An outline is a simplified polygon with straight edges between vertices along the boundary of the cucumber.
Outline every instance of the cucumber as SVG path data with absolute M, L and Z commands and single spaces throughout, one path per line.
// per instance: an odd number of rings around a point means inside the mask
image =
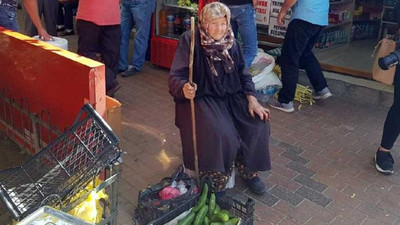
M 210 225 L 210 221 L 208 217 L 206 216 L 205 216 L 203 225 Z
M 215 209 L 213 213 L 214 215 L 218 213 L 219 213 L 219 212 L 221 209 L 219 205 L 217 203 Z
M 178 225 L 191 225 L 194 219 L 195 219 L 196 213 L 192 211 L 187 215 L 187 216 L 178 223 Z
M 239 221 L 240 220 L 236 217 L 234 218 L 233 218 L 229 220 L 228 221 L 223 223 L 223 225 L 237 225 Z
M 210 216 L 210 218 L 213 214 L 216 207 L 216 198 L 215 193 L 212 193 L 210 197 L 208 212 L 208 216 Z
M 204 205 L 200 210 L 196 216 L 196 217 L 193 224 L 196 225 L 202 225 L 203 223 L 203 221 L 205 217 L 208 210 L 208 206 L 206 205 Z
M 214 222 L 227 222 L 229 219 L 229 213 L 228 215 L 225 211 L 224 213 L 224 210 L 221 210 L 221 211 L 214 215 L 213 216 L 211 220 L 212 224 Z
M 192 211 L 196 212 L 200 210 L 205 204 L 207 199 L 208 191 L 208 185 L 206 182 L 203 187 L 203 190 L 199 200 L 197 204 L 192 210 Z

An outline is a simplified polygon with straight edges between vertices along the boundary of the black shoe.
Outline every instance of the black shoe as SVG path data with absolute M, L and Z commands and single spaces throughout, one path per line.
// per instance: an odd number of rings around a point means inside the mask
M 130 68 L 125 71 L 121 73 L 121 77 L 129 77 L 135 75 L 140 72 L 140 71 L 132 67 Z
M 57 28 L 57 32 L 61 32 L 65 30 L 65 27 L 64 26 L 60 28 Z
M 116 83 L 113 87 L 106 91 L 106 95 L 110 97 L 114 97 L 114 95 L 121 87 L 121 86 L 117 81 Z
M 393 168 L 394 160 L 390 152 L 381 151 L 378 149 L 377 153 L 376 151 L 375 159 L 376 169 L 381 173 L 389 175 L 393 173 Z
M 74 33 L 75 35 L 74 30 L 68 31 L 67 30 L 60 35 L 62 36 L 67 36 L 74 35 Z
M 251 191 L 256 194 L 260 195 L 264 194 L 267 190 L 267 188 L 265 184 L 261 181 L 259 177 L 257 177 L 247 180 L 245 180 L 245 182 Z

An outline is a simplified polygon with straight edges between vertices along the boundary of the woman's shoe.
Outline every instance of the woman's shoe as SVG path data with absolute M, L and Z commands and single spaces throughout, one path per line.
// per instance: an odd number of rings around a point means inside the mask
M 248 180 L 245 180 L 245 182 L 249 188 L 251 192 L 253 192 L 255 194 L 261 195 L 265 193 L 267 190 L 265 183 L 261 181 L 262 180 L 258 177 L 253 178 Z

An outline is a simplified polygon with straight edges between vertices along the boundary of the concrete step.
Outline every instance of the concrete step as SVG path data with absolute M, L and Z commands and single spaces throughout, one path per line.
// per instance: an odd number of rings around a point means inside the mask
M 389 108 L 393 103 L 393 97 L 394 85 L 387 85 L 371 80 L 344 75 L 331 72 L 323 71 L 327 81 L 329 88 L 334 96 L 338 98 L 342 98 L 357 104 L 366 105 L 372 105 L 376 107 L 380 107 Z M 301 70 L 299 74 L 299 84 L 305 85 L 311 87 L 311 85 L 306 74 L 304 70 Z

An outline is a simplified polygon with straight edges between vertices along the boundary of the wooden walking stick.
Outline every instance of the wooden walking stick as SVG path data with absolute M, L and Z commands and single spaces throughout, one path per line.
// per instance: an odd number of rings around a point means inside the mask
M 200 184 L 199 174 L 198 157 L 197 146 L 196 131 L 195 116 L 195 112 L 194 99 L 190 99 L 191 113 L 192 131 L 192 135 L 194 154 L 195 178 L 197 183 L 199 186 Z M 193 82 L 193 62 L 194 54 L 195 34 L 195 21 L 194 17 L 191 17 L 191 34 L 190 45 L 189 66 L 189 84 L 193 87 L 195 86 Z

